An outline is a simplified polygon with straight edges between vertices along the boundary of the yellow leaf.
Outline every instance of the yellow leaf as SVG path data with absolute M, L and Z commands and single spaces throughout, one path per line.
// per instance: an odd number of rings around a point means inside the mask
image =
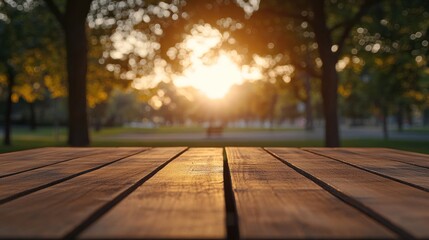
M 19 101 L 19 95 L 15 93 L 13 93 L 11 97 L 13 102 L 16 103 Z

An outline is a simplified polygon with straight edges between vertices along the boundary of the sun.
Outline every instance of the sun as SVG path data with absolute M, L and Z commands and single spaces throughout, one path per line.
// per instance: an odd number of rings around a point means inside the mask
M 173 71 L 168 65 L 167 61 L 162 59 L 156 59 L 154 68 L 151 74 L 138 78 L 133 81 L 133 87 L 138 89 L 151 88 L 155 87 L 159 82 L 167 80 L 172 80 L 176 87 L 181 88 L 192 87 L 200 91 L 209 98 L 214 99 L 221 99 L 227 94 L 233 85 L 240 84 L 246 81 L 252 81 L 262 79 L 263 75 L 259 67 L 248 65 L 241 65 L 242 57 L 234 50 L 223 50 L 219 48 L 223 41 L 228 41 L 230 34 L 227 32 L 222 32 L 208 24 L 199 24 L 192 27 L 188 34 L 184 37 L 183 41 L 168 49 L 166 53 L 170 60 L 176 60 L 185 68 L 179 73 Z M 215 53 L 219 54 L 207 64 L 208 60 Z
M 214 63 L 207 65 L 201 62 L 195 62 L 192 67 L 185 70 L 183 75 L 178 78 L 175 82 L 177 86 L 191 86 L 199 90 L 211 99 L 219 99 L 223 98 L 234 84 L 239 84 L 243 82 L 242 72 L 239 66 L 225 53 L 221 53 Z

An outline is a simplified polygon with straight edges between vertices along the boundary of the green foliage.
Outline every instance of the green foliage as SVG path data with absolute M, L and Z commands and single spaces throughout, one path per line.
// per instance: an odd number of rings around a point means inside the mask
M 414 105 L 420 108 L 428 107 L 428 85 L 427 78 L 428 30 L 429 24 L 426 20 L 429 16 L 429 4 L 424 1 L 391 1 L 380 4 L 373 15 L 365 17 L 363 23 L 355 28 L 353 32 L 353 44 L 349 48 L 351 62 L 359 63 L 361 67 L 356 69 L 352 65 L 348 66 L 361 80 L 353 90 L 352 96 L 360 96 L 353 102 L 371 102 L 374 109 L 378 112 L 382 109 L 389 109 L 393 111 L 398 111 L 398 107 Z M 346 80 L 342 86 L 346 86 L 352 80 Z M 355 83 L 359 81 L 355 76 Z
M 17 2 L 17 6 L 10 3 L 4 3 L 1 13 L 8 14 L 8 19 L 4 21 L 0 21 L 0 29 L 5 30 L 2 32 L 1 62 L 4 66 L 7 64 L 11 66 L 16 75 L 13 99 L 15 103 L 21 98 L 30 103 L 43 99 L 47 96 L 58 97 L 64 95 L 64 87 L 62 81 L 64 77 L 64 66 L 63 61 L 59 61 L 65 53 L 59 47 L 62 43 L 62 39 L 58 32 L 58 26 L 52 23 L 52 19 L 47 11 L 35 1 L 25 1 L 22 3 Z M 4 79 L 3 82 L 3 86 L 7 85 Z
M 429 86 L 428 49 L 429 5 L 427 1 L 409 0 L 378 1 L 354 0 L 295 1 L 263 0 L 257 8 L 248 1 L 200 1 L 196 0 L 164 2 L 156 1 L 103 1 L 93 0 L 87 21 L 88 42 L 89 46 L 87 84 L 87 98 L 92 120 L 95 124 L 120 125 L 126 123 L 145 120 L 158 125 L 171 125 L 191 123 L 201 124 L 212 122 L 270 122 L 271 125 L 304 116 L 300 106 L 312 97 L 309 107 L 316 106 L 317 115 L 321 118 L 323 74 L 328 65 L 333 69 L 336 63 L 339 77 L 340 112 L 344 117 L 359 120 L 381 115 L 384 110 L 391 114 L 403 111 L 423 110 L 429 108 Z M 0 95 L 4 96 L 7 83 L 6 69 L 11 66 L 16 75 L 13 100 L 31 103 L 67 97 L 66 85 L 64 37 L 60 26 L 49 12 L 45 1 L 0 1 Z M 196 29 L 203 26 L 217 30 L 222 39 L 199 58 L 209 63 L 223 52 L 233 52 L 240 64 L 259 68 L 262 74 L 260 79 L 234 86 L 223 100 L 211 100 L 194 88 L 178 88 L 172 80 L 175 75 L 180 75 L 191 62 L 190 57 L 192 50 L 183 48 L 184 41 L 195 36 Z M 324 25 L 326 32 L 320 33 L 319 19 L 315 19 L 316 4 L 321 2 L 326 16 Z M 337 79 L 333 75 L 323 80 L 332 82 L 335 90 Z M 66 1 L 54 1 L 62 12 Z M 137 90 L 131 87 L 136 86 L 137 80 L 144 83 Z M 156 80 L 153 85 L 148 81 L 153 75 Z M 307 79 L 312 85 L 307 89 Z M 277 69 L 289 68 L 286 72 Z

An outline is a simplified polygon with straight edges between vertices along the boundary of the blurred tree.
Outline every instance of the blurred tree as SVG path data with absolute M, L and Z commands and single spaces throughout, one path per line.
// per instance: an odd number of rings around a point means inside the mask
M 17 59 L 16 65 L 18 66 L 17 71 L 18 73 L 16 77 L 16 86 L 14 92 L 17 98 L 19 97 L 23 99 L 28 103 L 30 112 L 30 129 L 35 130 L 37 126 L 36 119 L 36 102 L 44 99 L 47 94 L 47 89 L 44 83 L 44 78 L 47 74 L 46 63 L 49 63 L 49 61 L 45 61 L 46 57 L 40 49 L 36 49 L 32 50 L 29 50 L 23 53 L 20 59 Z
M 428 90 L 428 85 L 423 76 L 427 66 L 428 42 L 429 36 L 427 31 L 429 24 L 426 20 L 429 16 L 429 3 L 420 1 L 390 1 L 378 6 L 370 17 L 365 18 L 362 24 L 353 33 L 354 44 L 350 51 L 352 62 L 360 63 L 362 73 L 367 86 L 366 93 L 382 119 L 383 133 L 384 138 L 388 139 L 388 117 L 390 113 L 395 113 L 398 130 L 402 130 L 404 122 L 404 115 L 411 116 L 412 105 L 424 104 L 429 97 L 424 97 Z
M 64 32 L 66 51 L 68 94 L 68 111 L 69 115 L 68 128 L 68 143 L 73 146 L 85 146 L 89 144 L 88 124 L 87 105 L 87 78 L 88 58 L 87 54 L 88 50 L 87 42 L 86 25 L 87 16 L 89 11 L 92 0 L 82 0 L 76 1 L 70 0 L 66 0 L 64 13 L 61 12 L 59 6 L 52 0 L 44 0 L 46 4 L 59 23 Z
M 336 70 L 336 65 L 342 55 L 350 33 L 355 26 L 378 1 L 370 0 L 362 0 L 357 4 L 353 1 L 339 2 L 332 0 L 286 1 L 261 1 L 259 7 L 250 1 L 238 1 L 234 3 L 227 1 L 215 1 L 202 4 L 197 1 L 186 1 L 181 10 L 187 13 L 185 18 L 180 18 L 172 24 L 167 27 L 166 33 L 161 39 L 161 46 L 167 56 L 168 51 L 182 36 L 177 32 L 188 28 L 194 24 L 208 24 L 218 27 L 222 31 L 228 32 L 228 36 L 219 46 L 223 48 L 232 49 L 244 53 L 250 61 L 249 53 L 258 53 L 262 55 L 283 53 L 284 61 L 322 80 L 321 86 L 325 119 L 325 145 L 330 147 L 339 146 L 338 102 L 337 97 L 339 76 Z M 181 61 L 174 61 L 174 65 Z
M 35 20 L 42 20 L 46 23 L 46 19 L 34 13 L 33 9 L 38 7 L 37 2 L 24 0 L 22 1 L 4 1 L 0 2 L 0 37 L 0 74 L 3 73 L 4 84 L 7 88 L 4 127 L 4 145 L 11 145 L 11 122 L 12 106 L 13 102 L 17 102 L 20 96 L 25 97 L 28 102 L 32 102 L 40 95 L 34 92 L 31 84 L 40 84 L 41 74 L 34 78 L 35 72 L 41 73 L 40 69 L 35 62 L 41 62 L 34 57 L 46 54 L 48 52 L 41 50 L 46 42 L 46 34 L 51 30 L 49 27 L 43 28 L 39 25 L 35 24 Z M 40 38 L 35 37 L 40 34 Z
M 108 102 L 111 95 L 115 89 L 120 90 L 124 90 L 130 86 L 131 82 L 122 79 L 113 71 L 108 71 L 106 65 L 107 65 L 103 58 L 103 54 L 105 50 L 104 43 L 106 37 L 108 36 L 109 32 L 102 29 L 92 29 L 88 37 L 90 46 L 88 54 L 87 91 L 87 98 L 90 120 L 96 131 L 100 131 L 103 124 L 104 124 L 103 120 L 108 113 L 107 112 Z
M 114 125 L 121 125 L 135 121 L 140 121 L 143 119 L 145 112 L 144 104 L 140 101 L 139 102 L 138 92 L 131 90 L 133 89 L 125 90 L 115 89 L 111 96 L 106 104 L 106 120 L 109 124 Z
M 356 25 L 367 13 L 376 2 L 371 0 L 361 1 L 359 5 L 351 2 L 341 2 L 326 0 L 318 0 L 316 1 L 303 1 L 299 2 L 287 1 L 265 1 L 261 2 L 260 10 L 255 12 L 253 17 L 257 21 L 262 22 L 266 22 L 267 16 L 271 16 L 275 17 L 273 21 L 280 21 L 284 19 L 289 22 L 286 27 L 277 29 L 273 28 L 271 33 L 268 33 L 276 38 L 270 39 L 271 43 L 265 50 L 277 51 L 282 48 L 286 49 L 289 56 L 289 61 L 293 63 L 296 68 L 304 70 L 308 73 L 320 78 L 322 82 L 321 88 L 325 121 L 325 145 L 329 147 L 340 146 L 339 132 L 338 111 L 338 104 L 337 95 L 339 78 L 336 67 L 345 47 L 350 33 Z M 300 33 L 296 39 L 291 39 L 290 35 Z M 266 28 L 268 24 L 273 25 L 271 21 L 261 25 Z M 308 57 L 312 58 L 309 62 Z M 282 35 L 288 35 L 283 38 Z M 302 41 L 302 37 L 306 39 Z
M 20 25 L 17 22 L 16 15 L 18 15 L 19 11 L 8 4 L 4 2 L 0 2 L 1 13 L 0 28 L 0 32 L 2 37 L 0 39 L 0 61 L 2 65 L 2 71 L 3 75 L 2 79 L 5 83 L 6 87 L 6 95 L 7 93 L 6 101 L 4 125 L 4 134 L 3 145 L 11 145 L 11 140 L 10 136 L 11 134 L 11 120 L 13 96 L 13 92 L 15 83 L 16 73 L 15 67 L 12 62 L 13 54 L 15 49 L 19 49 L 19 35 L 18 31 L 23 29 L 16 28 Z
M 351 120 L 350 126 L 360 126 L 364 124 L 364 119 L 367 119 L 371 114 L 371 104 L 370 97 L 368 93 L 368 83 L 366 82 L 368 77 L 367 73 L 365 72 L 360 73 L 362 66 L 359 64 L 355 64 L 351 63 L 345 70 L 340 73 L 341 80 L 339 85 L 340 105 L 342 106 L 341 113 L 344 117 L 352 119 Z
M 56 4 L 53 0 L 44 0 L 47 6 L 51 11 L 64 31 L 67 56 L 67 66 L 69 113 L 69 133 L 68 144 L 75 146 L 89 145 L 87 108 L 98 108 L 92 111 L 98 130 L 100 126 L 100 114 L 104 112 L 103 108 L 113 88 L 129 86 L 129 83 L 120 80 L 122 78 L 117 71 L 109 70 L 109 64 L 105 56 L 109 56 L 108 48 L 110 36 L 114 33 L 115 29 L 120 28 L 123 21 L 129 21 L 132 17 L 129 13 L 143 6 L 143 1 L 95 1 L 91 0 L 79 1 L 66 0 L 65 4 L 63 14 L 61 10 L 62 4 Z M 88 37 L 87 30 L 87 18 L 91 29 Z M 89 42 L 91 47 L 88 52 L 88 46 L 87 42 Z M 115 62 L 124 65 L 123 63 L 117 61 Z

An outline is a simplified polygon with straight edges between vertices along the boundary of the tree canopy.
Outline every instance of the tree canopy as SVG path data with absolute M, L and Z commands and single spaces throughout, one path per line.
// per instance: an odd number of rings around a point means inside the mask
M 331 147 L 339 146 L 341 118 L 350 118 L 353 124 L 359 124 L 365 119 L 374 118 L 382 123 L 386 139 L 389 116 L 394 116 L 399 130 L 403 128 L 405 117 L 410 124 L 417 110 L 422 115 L 429 109 L 428 30 L 429 5 L 426 1 L 324 0 L 293 1 L 289 0 L 212 0 L 208 1 L 190 0 L 155 1 L 129 0 L 11 0 L 0 2 L 0 93 L 4 100 L 5 144 L 10 144 L 10 128 L 12 121 L 13 105 L 22 102 L 28 104 L 32 118 L 37 119 L 35 108 L 39 103 L 56 99 L 67 102 L 68 143 L 76 147 L 90 144 L 89 130 L 91 123 L 98 129 L 103 125 L 142 121 L 158 124 L 211 124 L 219 121 L 224 124 L 255 123 L 272 127 L 287 120 L 304 119 L 307 130 L 314 129 L 314 119 L 324 118 L 325 145 Z M 218 95 L 208 95 L 218 90 Z

